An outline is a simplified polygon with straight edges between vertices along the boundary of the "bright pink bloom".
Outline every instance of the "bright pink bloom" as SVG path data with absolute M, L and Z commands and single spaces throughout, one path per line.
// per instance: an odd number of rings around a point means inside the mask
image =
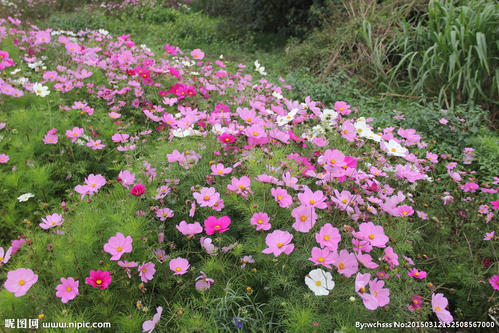
M 145 191 L 145 186 L 141 184 L 135 184 L 130 191 L 131 194 L 135 196 L 141 196 Z
M 154 273 L 156 272 L 155 268 L 155 264 L 151 262 L 147 262 L 149 263 L 144 263 L 140 266 L 138 267 L 138 271 L 139 275 L 141 278 L 142 282 L 147 282 L 153 279 Z
M 91 139 L 86 145 L 88 147 L 92 148 L 94 150 L 99 150 L 104 148 L 106 146 L 100 142 L 102 141 L 100 140 L 95 140 L 95 141 Z
M 486 233 L 483 239 L 483 240 L 487 240 L 487 241 L 492 239 L 493 237 L 494 239 L 495 231 L 490 232 Z
M 266 213 L 262 212 L 254 213 L 250 221 L 250 224 L 256 226 L 256 230 L 259 231 L 259 230 L 263 230 L 267 231 L 271 228 L 271 224 L 269 222 L 270 218 L 269 217 Z
M 60 284 L 56 286 L 56 296 L 60 298 L 62 303 L 66 303 L 71 300 L 75 298 L 79 293 L 78 286 L 79 288 L 79 281 L 74 280 L 74 278 L 70 277 L 68 278 L 62 278 L 60 279 L 61 283 Z
M 132 244 L 133 240 L 131 236 L 126 237 L 121 233 L 117 232 L 115 236 L 110 237 L 108 241 L 104 246 L 104 251 L 112 255 L 111 260 L 120 260 L 121 256 L 125 253 L 132 253 Z
M 85 180 L 85 184 L 89 187 L 91 192 L 97 192 L 100 188 L 106 184 L 106 180 L 105 179 L 102 175 L 98 174 L 99 175 L 90 174 Z
M 62 224 L 64 220 L 60 214 L 54 213 L 51 215 L 49 215 L 44 218 L 42 218 L 43 223 L 38 224 L 41 228 L 46 230 L 47 229 L 61 225 L 63 225 Z
M 343 101 L 336 101 L 334 105 L 334 110 L 340 114 L 344 115 L 348 115 L 350 112 L 351 114 L 350 105 Z
M 307 188 L 304 193 L 300 193 L 298 194 L 298 198 L 300 201 L 302 205 L 316 208 L 321 209 L 323 209 L 327 207 L 326 200 L 326 196 L 324 196 L 323 192 L 319 190 L 314 192 Z
M 227 133 L 224 133 L 219 136 L 218 137 L 219 141 L 220 141 L 225 144 L 227 144 L 235 142 L 236 138 L 236 137 Z
M 424 279 L 426 277 L 427 273 L 424 271 L 420 271 L 415 268 L 413 268 L 409 270 L 408 275 L 415 278 L 420 279 Z
M 162 313 L 163 309 L 160 305 L 156 310 L 157 311 L 152 320 L 148 320 L 143 322 L 142 326 L 143 332 L 151 333 L 153 331 L 157 324 L 160 320 Z
M 228 228 L 231 223 L 231 219 L 227 216 L 223 216 L 217 219 L 214 215 L 209 217 L 204 222 L 204 227 L 207 235 L 211 235 L 215 233 L 215 232 L 222 233 L 230 229 Z
M 479 187 L 479 185 L 473 182 L 468 182 L 461 186 L 461 188 L 463 191 L 464 192 L 472 192 L 472 193 L 476 191 Z
M 437 294 L 432 294 L 432 308 L 434 312 L 437 316 L 440 321 L 443 322 L 451 322 L 453 321 L 453 317 L 449 311 L 445 309 L 448 305 L 448 301 L 441 292 Z
M 307 259 L 311 261 L 316 265 L 322 265 L 327 268 L 331 269 L 331 264 L 335 263 L 334 262 L 334 258 L 333 253 L 327 248 L 322 249 L 317 247 L 314 247 L 311 252 L 311 257 Z
M 194 222 L 196 223 L 189 224 L 185 221 L 181 221 L 178 225 L 176 225 L 177 230 L 183 234 L 183 235 L 190 236 L 201 233 L 203 230 L 203 228 L 199 222 Z
M 368 241 L 372 246 L 382 248 L 386 247 L 386 243 L 390 240 L 385 234 L 382 226 L 375 225 L 371 222 L 364 222 L 359 225 L 359 232 L 353 232 L 353 235 L 360 240 Z
M 183 258 L 175 258 L 170 261 L 169 265 L 170 269 L 174 272 L 174 275 L 181 275 L 185 274 L 190 266 L 188 260 Z
M 228 190 L 231 191 L 236 192 L 236 193 L 241 195 L 247 199 L 248 193 L 252 193 L 250 186 L 250 178 L 246 176 L 244 176 L 239 179 L 238 179 L 234 177 L 233 176 L 231 184 L 227 185 Z
M 4 154 L 0 154 L 0 164 L 5 163 L 7 163 L 9 160 L 10 159 L 8 155 Z
M 358 263 L 355 254 L 350 253 L 346 250 L 341 250 L 339 254 L 335 252 L 332 254 L 334 262 L 332 263 L 336 266 L 338 273 L 347 276 L 345 277 L 350 277 L 358 271 Z
M 135 174 L 132 173 L 128 170 L 121 170 L 117 178 L 117 181 L 121 183 L 124 187 L 129 188 L 129 185 L 131 185 L 134 183 L 135 179 Z
M 46 144 L 57 144 L 58 140 L 58 136 L 56 135 L 46 134 L 44 138 L 43 139 L 43 143 Z
M 24 296 L 31 287 L 32 285 L 36 283 L 38 279 L 38 275 L 34 273 L 31 269 L 23 268 L 19 268 L 13 271 L 9 271 L 7 274 L 7 279 L 4 284 L 5 289 L 10 292 L 16 297 Z
M 341 240 L 341 236 L 338 229 L 334 227 L 329 223 L 323 225 L 318 233 L 315 234 L 316 242 L 322 247 L 326 247 L 332 251 L 337 251 L 338 244 Z
M 422 298 L 420 295 L 416 295 L 410 298 L 411 302 L 412 303 L 408 305 L 409 310 L 412 312 L 417 309 L 422 307 Z
M 280 230 L 276 230 L 266 236 L 266 243 L 268 247 L 261 252 L 267 254 L 273 253 L 276 258 L 283 253 L 289 255 L 294 249 L 294 244 L 290 244 L 294 236 L 290 233 L 285 231 Z
M 98 271 L 90 270 L 90 276 L 86 278 L 85 282 L 95 288 L 96 287 L 101 289 L 102 290 L 106 289 L 112 281 L 112 277 L 110 273 L 111 272 L 106 271 L 96 270 Z
M 499 290 L 499 275 L 495 275 L 493 276 L 489 279 L 489 283 L 490 283 L 493 289 L 498 290 Z
M 494 210 L 498 210 L 499 208 L 499 200 L 495 200 L 497 201 L 493 201 L 489 202 L 492 204 L 492 209 Z
M 315 224 L 317 219 L 317 215 L 314 208 L 309 206 L 304 206 L 302 205 L 292 210 L 291 215 L 295 218 L 295 222 L 292 226 L 296 231 L 305 233 L 310 231 Z
M 287 192 L 287 190 L 280 187 L 276 188 L 278 189 L 274 188 L 271 189 L 271 193 L 274 198 L 276 202 L 278 202 L 280 207 L 285 208 L 286 208 L 292 205 L 293 201 L 292 197 Z

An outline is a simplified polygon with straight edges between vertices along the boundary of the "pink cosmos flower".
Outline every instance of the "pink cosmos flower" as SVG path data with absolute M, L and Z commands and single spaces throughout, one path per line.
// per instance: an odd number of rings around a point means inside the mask
M 115 236 L 110 237 L 108 241 L 104 246 L 104 251 L 112 255 L 113 256 L 109 259 L 114 261 L 116 260 L 120 260 L 121 256 L 125 253 L 132 253 L 132 244 L 133 240 L 131 236 L 126 237 L 121 233 L 117 232 Z
M 130 136 L 129 134 L 121 133 L 115 133 L 111 138 L 113 142 L 118 143 L 124 143 L 128 141 L 128 139 Z
M 445 309 L 448 305 L 448 301 L 441 292 L 437 294 L 432 294 L 432 308 L 434 312 L 437 316 L 440 321 L 443 322 L 451 322 L 453 321 L 453 317 L 449 311 Z
M 190 52 L 192 53 L 190 53 L 193 58 L 197 60 L 201 60 L 203 59 L 205 55 L 203 51 L 199 49 L 195 49 Z
M 60 284 L 56 286 L 56 296 L 60 298 L 62 303 L 66 303 L 71 300 L 75 298 L 79 293 L 78 286 L 79 288 L 79 281 L 74 280 L 74 278 L 70 277 L 68 278 L 62 278 L 60 279 L 61 283 Z
M 4 154 L 0 154 L 0 164 L 5 163 L 7 163 L 9 160 L 10 159 L 8 155 Z
M 134 262 L 129 262 L 125 260 L 121 261 L 122 260 L 118 261 L 118 263 L 119 266 L 124 268 L 124 269 L 127 274 L 128 278 L 131 278 L 131 273 L 130 268 L 137 267 L 138 265 L 138 263 Z
M 499 275 L 493 275 L 489 280 L 489 282 L 494 290 L 499 290 Z
M 161 208 L 156 211 L 156 215 L 161 221 L 165 221 L 167 219 L 165 218 L 170 218 L 174 216 L 174 211 L 168 208 Z
M 199 222 L 194 222 L 196 223 L 189 224 L 185 221 L 181 221 L 178 225 L 176 225 L 177 230 L 183 234 L 183 235 L 190 236 L 201 233 L 203 230 L 203 228 Z
M 86 145 L 88 147 L 92 148 L 94 150 L 99 150 L 104 148 L 106 146 L 100 142 L 102 141 L 100 140 L 95 140 L 95 141 L 91 139 Z
M 358 272 L 358 263 L 356 257 L 354 253 L 350 253 L 346 250 L 341 250 L 339 254 L 335 252 L 332 254 L 334 267 L 335 265 L 339 274 L 349 277 Z
M 98 175 L 91 174 L 85 179 L 85 183 L 89 188 L 91 192 L 97 192 L 100 188 L 106 184 L 106 180 L 105 179 L 102 175 L 98 174 Z
M 10 292 L 14 293 L 14 297 L 20 297 L 25 295 L 32 285 L 36 283 L 38 279 L 38 275 L 34 273 L 31 269 L 23 268 L 19 268 L 13 271 L 9 271 L 7 274 L 7 279 L 4 284 L 5 289 Z
M 230 173 L 232 170 L 232 168 L 228 167 L 226 169 L 222 163 L 218 163 L 218 164 L 215 165 L 215 164 L 211 166 L 212 175 L 219 176 L 223 176 Z
M 236 193 L 241 195 L 246 198 L 248 197 L 248 193 L 252 193 L 252 191 L 250 187 L 250 178 L 246 176 L 244 176 L 239 179 L 238 179 L 234 177 L 233 176 L 231 184 L 227 185 L 228 190 L 231 191 L 236 192 Z
M 369 282 L 370 292 L 373 297 L 375 301 L 377 306 L 374 308 L 381 307 L 382 307 L 386 305 L 390 302 L 389 295 L 390 297 L 390 290 L 386 288 L 383 288 L 385 284 L 385 281 L 384 281 L 376 279 Z M 370 308 L 364 303 L 368 309 L 373 310 L 375 310 Z M 373 302 L 367 302 L 371 304 L 369 305 L 375 305 L 371 303 Z
M 317 219 L 317 215 L 313 207 L 307 206 L 302 205 L 292 210 L 291 215 L 295 218 L 295 222 L 292 226 L 296 231 L 305 233 L 310 231 L 315 224 Z
M 329 223 L 323 225 L 318 233 L 315 234 L 316 242 L 322 247 L 326 247 L 332 251 L 337 251 L 338 244 L 341 240 L 341 236 L 338 229 L 334 227 Z
M 411 302 L 412 303 L 408 305 L 409 310 L 412 312 L 417 309 L 422 307 L 422 298 L 420 295 L 416 295 L 410 298 Z
M 479 187 L 479 185 L 473 182 L 466 182 L 465 184 L 461 186 L 461 188 L 463 191 L 464 192 L 470 192 L 474 193 Z
M 486 233 L 483 239 L 483 240 L 487 240 L 487 241 L 492 239 L 493 237 L 494 239 L 495 231 L 490 232 Z
M 317 208 L 319 209 L 323 209 L 327 207 L 326 201 L 327 197 L 325 196 L 324 196 L 323 192 L 319 190 L 314 192 L 307 188 L 304 193 L 300 193 L 298 194 L 298 198 L 300 201 L 302 205 Z
M 220 200 L 220 195 L 213 186 L 209 188 L 204 187 L 199 191 L 201 192 L 194 192 L 193 195 L 200 207 L 211 207 L 217 202 Z
M 129 188 L 129 186 L 133 184 L 135 180 L 135 174 L 132 173 L 128 170 L 121 170 L 119 174 L 118 173 L 117 181 L 121 183 L 124 187 Z
M 227 216 L 223 216 L 217 219 L 214 215 L 209 217 L 204 222 L 204 227 L 207 235 L 211 235 L 215 233 L 215 232 L 222 233 L 230 229 L 228 228 L 231 223 L 231 219 Z
M 217 247 L 213 245 L 212 239 L 207 237 L 201 237 L 200 240 L 200 244 L 202 248 L 206 250 L 206 252 L 210 255 L 217 255 L 218 248 Z
M 385 248 L 386 244 L 390 239 L 385 235 L 383 227 L 375 225 L 371 222 L 364 222 L 359 225 L 359 232 L 353 232 L 353 235 L 360 240 L 368 241 L 372 246 L 381 248 Z
M 56 135 L 48 134 L 47 133 L 43 139 L 43 143 L 46 144 L 57 144 L 58 140 L 58 136 Z
M 53 213 L 52 215 L 49 215 L 44 218 L 42 218 L 43 223 L 40 223 L 39 225 L 42 229 L 46 230 L 47 229 L 61 225 L 63 225 L 62 224 L 64 220 L 61 215 L 57 213 Z
M 263 230 L 267 231 L 271 228 L 271 224 L 269 222 L 270 218 L 269 217 L 266 213 L 262 212 L 254 213 L 250 221 L 250 224 L 256 226 L 256 230 L 259 231 L 259 230 Z
M 144 263 L 140 266 L 138 267 L 138 271 L 139 275 L 141 278 L 142 282 L 147 282 L 153 279 L 154 274 L 156 270 L 155 269 L 155 264 L 151 262 L 147 262 L 149 263 Z
M 135 196 L 141 196 L 145 191 L 145 186 L 141 184 L 135 184 L 130 191 L 131 194 Z
M 174 275 L 181 275 L 185 274 L 190 266 L 188 260 L 183 258 L 175 258 L 170 261 L 169 265 L 170 269 L 174 272 Z
M 317 247 L 314 247 L 311 252 L 311 257 L 307 259 L 311 261 L 316 265 L 322 265 L 327 268 L 331 269 L 331 264 L 335 263 L 334 262 L 334 258 L 333 253 L 327 248 L 322 249 Z
M 424 279 L 426 277 L 427 273 L 424 271 L 420 271 L 415 268 L 413 268 L 409 270 L 408 275 L 415 278 L 420 279 Z
M 294 236 L 290 233 L 285 231 L 280 230 L 276 230 L 266 236 L 266 243 L 268 247 L 261 252 L 267 254 L 273 253 L 276 258 L 283 253 L 289 255 L 294 249 L 294 244 L 290 244 Z
M 448 123 L 448 120 L 445 118 L 441 118 L 439 121 L 439 123 L 444 125 Z
M 338 113 L 344 115 L 348 115 L 350 112 L 351 114 L 350 106 L 346 102 L 342 101 L 336 101 L 334 105 L 334 110 Z
M 370 254 L 366 253 L 364 254 L 358 253 L 360 254 L 356 254 L 357 260 L 365 267 L 369 269 L 375 269 L 379 267 L 379 265 L 374 262 Z
M 10 259 L 12 252 L 12 247 L 9 247 L 6 251 L 2 248 L 4 247 L 0 247 L 0 264 L 6 264 Z
M 37 31 L 35 35 L 35 45 L 43 44 L 47 44 L 50 43 L 51 39 L 51 35 L 50 30 L 45 30 L 41 31 Z
M 382 259 L 388 263 L 389 264 L 391 269 L 395 268 L 394 267 L 399 265 L 398 259 L 398 255 L 394 252 L 392 247 L 389 246 L 385 248 L 384 252 L 385 254 Z
M 207 290 L 214 284 L 214 280 L 210 278 L 208 278 L 206 274 L 202 271 L 201 270 L 201 275 L 196 278 L 196 281 L 195 286 L 196 290 L 201 291 Z
M 91 270 L 90 271 L 89 277 L 86 278 L 85 282 L 95 288 L 99 288 L 102 290 L 106 289 L 112 281 L 112 277 L 110 273 L 111 272 L 98 270 L 97 271 Z
M 411 206 L 407 205 L 400 205 L 402 206 L 398 206 L 397 208 L 399 215 L 399 216 L 403 217 L 407 217 L 413 215 L 414 211 L 414 210 Z
M 490 202 L 492 206 L 493 211 L 494 210 L 498 210 L 499 208 L 499 200 L 495 200 L 497 201 L 492 201 Z
M 292 205 L 293 201 L 292 197 L 287 192 L 287 190 L 280 187 L 276 188 L 271 188 L 271 193 L 274 198 L 276 202 L 278 202 L 279 206 L 283 208 L 286 208 Z
M 160 305 L 156 310 L 157 311 L 152 320 L 148 320 L 143 322 L 142 326 L 143 332 L 151 333 L 153 331 L 157 324 L 160 320 L 162 313 L 163 309 Z
M 74 144 L 79 137 L 81 137 L 84 131 L 84 129 L 82 128 L 75 127 L 71 130 L 67 130 L 66 133 L 67 138 L 71 140 Z

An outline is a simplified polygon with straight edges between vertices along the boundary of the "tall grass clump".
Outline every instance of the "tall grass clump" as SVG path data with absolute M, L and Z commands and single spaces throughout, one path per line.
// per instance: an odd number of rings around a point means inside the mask
M 499 4 L 494 1 L 481 0 L 477 1 L 461 1 L 461 5 L 455 5 L 455 1 L 431 1 L 424 19 L 413 25 L 405 20 L 401 25 L 402 31 L 397 45 L 401 59 L 394 68 L 391 78 L 407 79 L 411 93 L 436 95 L 441 104 L 451 107 L 460 102 L 483 102 L 497 107 L 499 88 L 499 70 L 498 65 L 499 45 L 497 41 L 499 37 Z

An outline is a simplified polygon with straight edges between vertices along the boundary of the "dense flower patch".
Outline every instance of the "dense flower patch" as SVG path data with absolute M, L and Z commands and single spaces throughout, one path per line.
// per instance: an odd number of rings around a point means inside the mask
M 443 219 L 452 212 L 452 218 L 471 224 L 479 242 L 472 247 L 494 259 L 480 275 L 490 283 L 482 289 L 489 294 L 498 289 L 497 260 L 492 250 L 496 241 L 497 177 L 494 184 L 480 184 L 466 166 L 473 158 L 473 149 L 466 150 L 466 159 L 461 164 L 428 148 L 432 147 L 413 128 L 372 128 L 370 119 L 355 116 L 357 109 L 342 100 L 328 107 L 307 97 L 302 102 L 285 98 L 289 86 L 282 81 L 272 84 L 260 63 L 235 65 L 222 60 L 208 61 L 200 48 L 187 53 L 166 43 L 163 52 L 157 55 L 145 45 L 137 45 L 129 35 L 113 36 L 105 30 L 76 32 L 23 28 L 19 19 L 0 20 L 0 93 L 3 106 L 31 100 L 43 116 L 34 133 L 39 150 L 31 156 L 38 163 L 73 161 L 76 155 L 90 163 L 85 175 L 75 168 L 57 182 L 76 182 L 56 197 L 61 206 L 39 203 L 37 222 L 29 223 L 23 236 L 14 240 L 4 239 L 0 254 L 2 287 L 0 306 L 21 309 L 8 315 L 34 317 L 48 310 L 53 317 L 63 309 L 66 318 L 83 318 L 86 306 L 99 299 L 100 307 L 90 310 L 92 319 L 120 315 L 122 328 L 138 329 L 137 320 L 148 333 L 162 323 L 163 310 L 180 317 L 178 308 L 189 308 L 186 298 L 206 297 L 226 294 L 232 285 L 259 302 L 278 307 L 274 300 L 287 301 L 286 289 L 307 296 L 322 323 L 317 329 L 325 330 L 330 303 L 348 305 L 360 318 L 387 318 L 454 321 L 454 315 L 446 297 L 454 292 L 441 277 L 434 281 L 436 252 L 422 255 L 418 247 L 442 224 L 452 225 L 445 232 L 458 234 L 461 227 Z M 8 141 L 0 141 L 0 169 L 3 174 L 16 173 L 16 167 L 26 162 L 10 154 L 16 148 Z M 259 311 L 231 308 L 232 328 L 255 325 Z M 228 323 L 221 317 L 203 315 L 201 304 L 188 320 L 200 327 L 199 318 L 216 325 Z M 15 137 L 17 132 L 7 111 L 0 115 L 2 137 Z M 36 193 L 10 193 L 19 211 L 30 197 L 40 198 L 45 192 L 32 190 Z M 172 294 L 173 305 L 164 295 Z M 40 301 L 31 302 L 30 293 Z

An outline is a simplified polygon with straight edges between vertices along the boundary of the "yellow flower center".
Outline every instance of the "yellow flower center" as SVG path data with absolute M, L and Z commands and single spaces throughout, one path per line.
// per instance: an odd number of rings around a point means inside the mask
M 359 289 L 360 294 L 361 293 L 365 293 L 366 291 L 367 290 L 363 287 Z
M 73 289 L 71 287 L 67 287 L 66 290 L 68 292 L 69 292 Z
M 280 195 L 279 195 L 276 197 L 280 200 L 281 200 L 284 198 Z
M 317 281 L 315 282 L 316 286 L 321 286 L 321 281 Z
M 207 201 L 211 198 L 210 197 L 206 195 L 206 196 L 203 197 L 204 200 Z
M 437 306 L 435 309 L 435 311 L 441 311 L 441 308 Z
M 407 211 L 403 211 L 402 215 L 403 214 L 404 215 L 408 215 L 408 212 Z
M 324 240 L 329 241 L 330 240 L 330 236 L 329 235 L 325 235 L 324 238 Z
M 248 122 L 252 122 L 252 118 L 248 118 L 247 120 Z
M 284 244 L 282 242 L 278 242 L 277 245 L 278 248 L 281 248 Z
M 178 272 L 182 270 L 181 267 L 177 267 L 175 270 Z
M 253 131 L 253 136 L 258 136 L 259 134 L 259 133 L 255 131 L 254 133 Z
M 218 170 L 218 174 L 222 174 L 223 172 L 223 170 Z
M 302 222 L 306 221 L 307 219 L 307 217 L 305 216 L 301 216 L 300 219 Z
M 260 218 L 257 222 L 258 224 L 262 224 L 263 222 L 262 218 L 261 220 Z
M 310 204 L 312 205 L 315 204 L 315 200 L 310 200 Z
M 338 268 L 340 269 L 344 269 L 345 267 L 344 263 L 339 263 Z
M 348 134 L 348 130 L 345 129 L 343 132 L 345 133 L 343 134 Z
M 340 106 L 339 111 L 343 111 L 344 109 L 345 108 L 341 107 Z
M 146 268 L 142 268 L 141 270 L 143 274 L 144 273 L 147 271 Z
M 392 148 L 391 150 L 392 152 L 396 152 L 396 148 Z
M 118 246 L 116 250 L 118 251 L 116 252 L 120 252 L 124 249 L 120 246 Z
M 379 296 L 378 295 L 377 291 L 373 291 L 375 297 Z
M 102 280 L 96 280 L 96 284 L 100 285 L 101 283 L 102 285 Z
M 370 234 L 369 237 L 369 239 L 373 240 L 375 238 L 374 234 Z
M 21 286 L 23 286 L 25 283 L 25 281 L 23 280 L 21 280 L 17 283 Z
M 220 225 L 216 225 L 215 228 L 218 229 L 222 227 Z
M 324 257 L 319 257 L 317 260 L 320 262 L 324 262 L 325 258 L 324 260 Z

